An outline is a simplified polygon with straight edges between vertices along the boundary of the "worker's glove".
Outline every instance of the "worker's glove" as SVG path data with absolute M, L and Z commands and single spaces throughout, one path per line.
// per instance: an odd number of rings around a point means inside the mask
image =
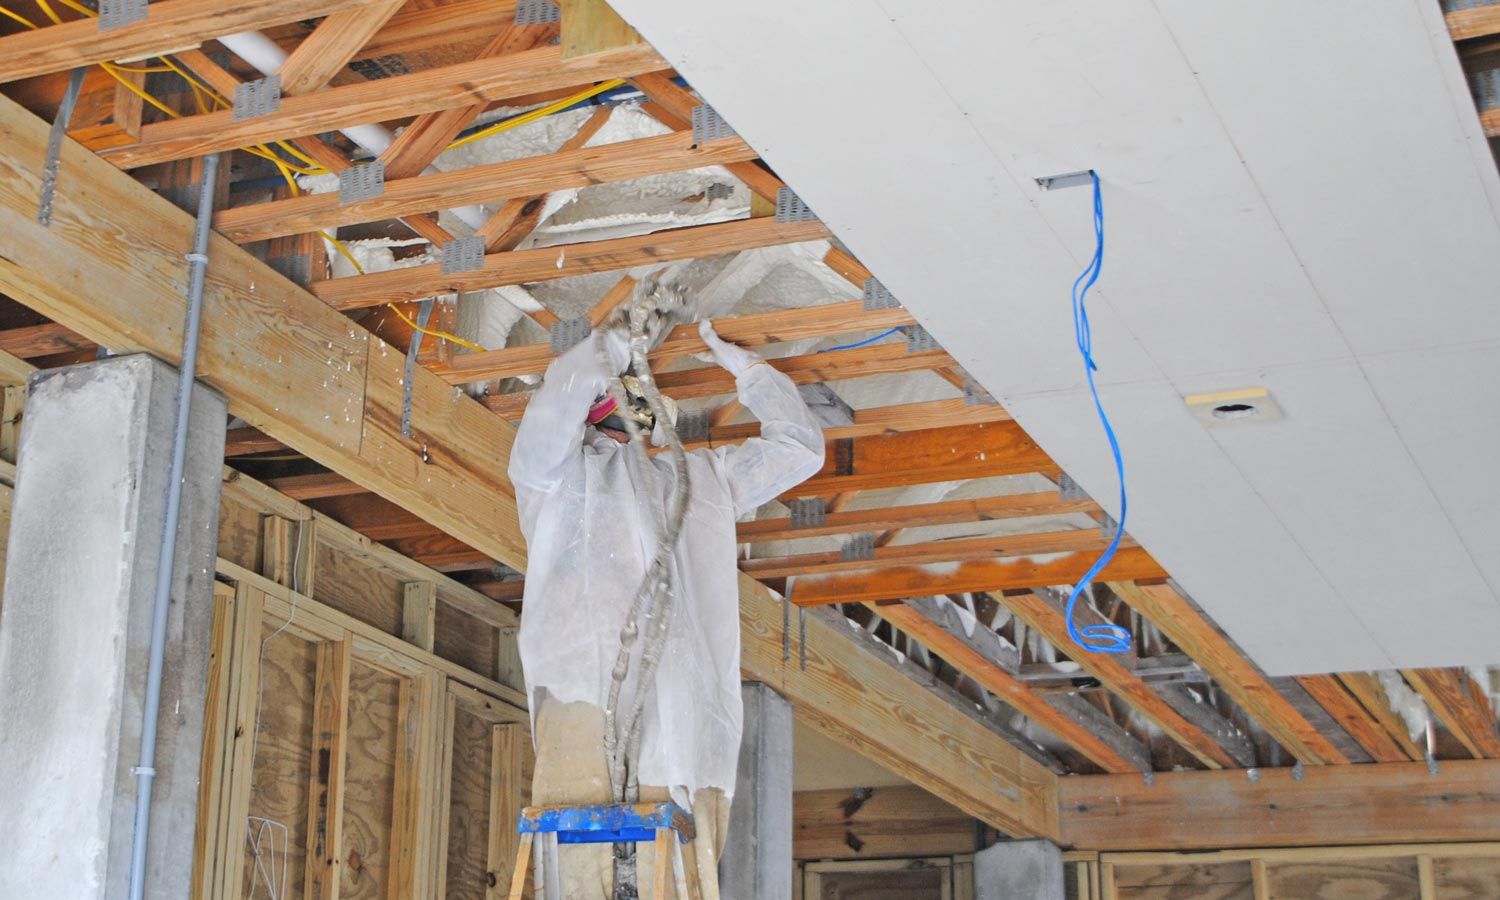
M 716 363 L 737 378 L 741 376 L 756 364 L 764 362 L 758 354 L 727 342 L 718 336 L 710 320 L 704 320 L 699 327 L 700 336 L 711 352 Z

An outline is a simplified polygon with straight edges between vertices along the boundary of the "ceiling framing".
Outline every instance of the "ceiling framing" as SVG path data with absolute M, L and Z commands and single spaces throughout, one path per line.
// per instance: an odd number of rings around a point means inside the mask
M 182 105 L 173 119 L 143 104 L 132 90 L 92 69 L 70 133 L 88 152 L 170 198 L 194 182 L 197 157 L 232 150 L 238 180 L 265 175 L 265 163 L 242 148 L 283 141 L 333 173 L 362 161 L 336 129 L 378 123 L 405 129 L 382 155 L 387 179 L 382 195 L 341 205 L 336 194 L 228 192 L 215 218 L 203 376 L 232 397 L 227 461 L 362 534 L 506 604 L 519 605 L 525 559 L 503 463 L 533 382 L 554 356 L 548 343 L 522 343 L 469 353 L 444 340 L 425 340 L 413 389 L 414 435 L 401 436 L 402 358 L 412 330 L 371 310 L 488 288 L 617 272 L 588 315 L 596 325 L 629 296 L 641 267 L 834 239 L 821 221 L 781 222 L 771 213 L 783 183 L 738 136 L 696 143 L 687 123 L 700 100 L 653 50 L 596 0 L 567 0 L 560 25 L 516 25 L 508 2 L 333 0 L 239 4 L 215 0 L 161 0 L 144 22 L 103 33 L 68 9 L 63 23 L 0 35 L 7 95 L 49 119 L 69 68 L 166 54 L 223 97 L 256 73 L 213 41 L 230 30 L 260 29 L 287 50 L 280 110 L 248 119 Z M 989 724 L 1056 772 L 1096 773 L 1391 763 L 1438 759 L 1500 759 L 1491 689 L 1462 668 L 1269 679 L 1181 592 L 1147 549 L 1128 539 L 1079 617 L 1126 627 L 1137 637 L 1132 654 L 1079 653 L 1068 638 L 1058 590 L 1080 578 L 1105 545 L 1098 504 L 1058 489 L 1061 469 L 997 404 L 980 395 L 944 349 L 911 350 L 899 343 L 773 356 L 771 364 L 801 385 L 832 385 L 874 376 L 936 374 L 949 388 L 941 399 L 859 408 L 826 429 L 827 465 L 782 500 L 820 498 L 827 515 L 817 524 L 802 524 L 777 505 L 739 526 L 745 575 L 790 598 L 825 624 L 845 620 L 904 661 L 898 668 L 979 703 Z M 131 222 L 139 198 L 100 179 L 86 195 L 62 193 L 64 212 L 116 236 L 107 248 L 78 233 L 5 229 L 0 344 L 12 373 L 92 359 L 100 345 L 176 357 L 180 336 L 160 312 L 176 308 L 168 271 L 186 221 Z M 720 167 L 754 196 L 749 218 L 555 246 L 523 249 L 549 193 L 649 180 L 709 166 Z M 542 105 L 610 79 L 627 79 L 668 134 L 587 147 L 605 117 L 597 114 L 555 152 L 437 172 L 427 169 L 448 144 L 490 109 Z M 869 309 L 860 297 L 872 275 L 834 240 L 820 260 L 849 283 L 843 302 L 716 318 L 724 338 L 771 352 L 782 344 L 856 337 L 917 324 L 907 309 Z M 361 226 L 442 245 L 459 235 L 438 214 L 478 203 L 497 207 L 480 229 L 486 251 L 479 269 L 446 275 L 438 263 L 332 278 L 320 229 L 342 236 Z M 737 406 L 728 374 L 691 358 L 704 349 L 693 328 L 681 327 L 653 355 L 664 392 L 712 411 L 699 447 L 731 444 L 758 433 Z M 898 487 L 1028 477 L 1026 490 L 898 506 L 852 503 Z M 41 158 L 33 142 L 6 139 L 0 191 L 12 216 L 23 218 Z M 1463 57 L 1482 61 L 1500 45 L 1500 6 L 1448 14 Z M 902 537 L 910 529 L 1002 523 L 1020 530 L 931 539 Z M 300 286 L 267 271 L 253 257 L 307 257 Z M 869 534 L 873 550 L 862 559 L 806 541 Z M 1416 704 L 1430 719 L 1431 744 L 1416 736 L 1395 706 Z M 36 136 L 41 126 L 7 101 L 4 132 Z M 67 280 L 47 268 L 65 253 L 80 263 Z M 12 11 L 45 23 L 31 0 L 3 0 Z M 545 307 L 526 314 L 544 331 L 559 320 Z M 1483 113 L 1490 135 L 1500 135 L 1500 110 Z M 383 77 L 371 59 L 406 70 Z

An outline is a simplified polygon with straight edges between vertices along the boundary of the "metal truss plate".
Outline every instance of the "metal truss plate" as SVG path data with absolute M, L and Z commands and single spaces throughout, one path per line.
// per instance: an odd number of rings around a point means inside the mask
M 966 406 L 992 406 L 997 404 L 995 398 L 981 385 L 965 372 L 964 387 L 964 401 Z
M 711 413 L 704 411 L 697 412 L 684 412 L 680 413 L 675 424 L 675 428 L 679 441 L 686 443 L 698 442 L 707 440 L 710 433 Z
M 475 235 L 451 240 L 443 244 L 440 270 L 443 275 L 455 274 L 477 270 L 483 267 L 486 248 L 484 236 Z
M 384 193 L 385 177 L 385 163 L 379 159 L 369 163 L 350 167 L 339 173 L 339 203 L 343 205 L 377 197 Z
M 721 182 L 712 182 L 705 190 L 705 197 L 710 200 L 728 199 L 733 195 L 734 189 L 732 185 Z
M 817 221 L 817 217 L 801 198 L 788 187 L 784 186 L 778 192 L 776 201 L 775 216 L 775 221 L 783 223 Z
M 1113 540 L 1119 531 L 1119 523 L 1106 513 L 1101 513 L 1100 530 L 1102 539 L 1108 541 Z
M 233 105 L 233 121 L 239 121 L 254 118 L 276 112 L 280 109 L 282 84 L 280 75 L 274 74 L 257 80 L 244 82 L 235 86 L 232 97 Z
M 792 500 L 789 505 L 791 524 L 793 528 L 802 528 L 820 526 L 826 522 L 826 505 L 823 498 L 815 497 Z
M 587 317 L 577 317 L 572 319 L 560 320 L 552 325 L 550 334 L 551 350 L 555 353 L 562 353 L 581 342 L 591 334 L 592 324 Z
M 558 23 L 561 19 L 561 11 L 559 6 L 550 0 L 518 0 L 515 6 L 515 13 L 514 22 L 518 25 L 532 25 Z
M 873 559 L 875 548 L 874 541 L 876 536 L 872 533 L 862 533 L 851 536 L 849 540 L 843 544 L 841 551 L 842 560 L 855 561 Z
M 1480 112 L 1486 112 L 1500 107 L 1500 67 L 1471 72 L 1468 76 L 1472 95 Z
M 711 141 L 735 136 L 737 132 L 710 106 L 703 103 L 692 108 L 691 121 L 694 145 L 699 145 Z
M 1057 481 L 1060 499 L 1068 501 L 1087 500 L 1088 496 L 1078 483 L 1067 473 L 1061 473 Z
M 930 351 L 939 349 L 939 345 L 933 336 L 922 326 L 918 324 L 914 324 L 906 328 L 906 347 L 908 353 L 914 353 Z
M 305 288 L 310 284 L 310 254 L 292 254 L 273 258 L 268 260 L 268 265 L 288 279 Z
M 147 0 L 99 0 L 98 31 L 107 31 L 145 19 L 148 11 Z
M 865 279 L 863 293 L 863 307 L 866 312 L 898 308 L 902 305 L 879 280 L 872 277 Z

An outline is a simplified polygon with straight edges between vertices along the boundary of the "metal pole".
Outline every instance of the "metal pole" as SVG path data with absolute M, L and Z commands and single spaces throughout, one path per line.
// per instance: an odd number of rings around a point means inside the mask
M 175 561 L 176 537 L 180 512 L 192 393 L 195 376 L 209 234 L 219 162 L 218 154 L 204 158 L 193 250 L 185 256 L 189 263 L 188 304 L 178 391 L 178 400 L 163 535 L 161 541 L 154 600 L 145 697 L 138 764 L 132 769 L 137 785 L 129 881 L 129 900 L 143 900 L 155 760 L 168 616 Z

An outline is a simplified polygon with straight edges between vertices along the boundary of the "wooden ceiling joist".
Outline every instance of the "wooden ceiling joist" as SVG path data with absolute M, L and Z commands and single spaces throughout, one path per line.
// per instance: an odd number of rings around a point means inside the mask
M 145 18 L 103 32 L 95 20 L 86 18 L 26 31 L 0 38 L 0 59 L 4 60 L 0 81 L 11 81 L 108 61 L 148 57 L 192 47 L 224 35 L 375 6 L 389 0 L 260 0 L 252 4 L 237 0 L 160 0 L 149 4 Z
M 1141 585 L 1126 583 L 1112 583 L 1111 587 L 1135 611 L 1146 618 L 1210 675 L 1215 683 L 1297 759 L 1308 765 L 1349 762 L 1347 758 L 1276 690 L 1257 667 L 1242 655 L 1215 626 L 1206 619 L 1189 600 L 1168 584 Z
M 1475 758 L 1500 759 L 1500 734 L 1497 730 L 1496 713 L 1487 694 L 1463 669 L 1422 669 L 1403 671 L 1404 678 L 1422 697 L 1431 711 Z
M 860 299 L 815 306 L 720 318 L 714 321 L 715 330 L 722 339 L 744 346 L 760 346 L 776 342 L 786 342 L 827 337 L 859 331 L 880 331 L 914 324 L 913 316 L 903 308 L 867 311 Z M 479 353 L 458 354 L 448 370 L 438 372 L 451 382 L 462 383 L 542 373 L 556 356 L 549 344 L 534 344 Z M 650 355 L 654 370 L 662 360 L 708 351 L 698 334 L 697 323 L 675 328 Z
M 564 61 L 557 47 L 548 47 L 372 81 L 329 88 L 298 96 L 284 97 L 277 111 L 237 121 L 229 109 L 144 125 L 140 143 L 104 150 L 100 155 L 121 168 L 132 168 L 288 138 L 304 137 L 346 127 L 395 120 L 421 113 L 504 100 L 662 68 L 665 63 L 646 45 L 637 45 Z
M 987 630 L 977 626 L 971 635 L 938 621 L 927 613 L 906 602 L 871 606 L 873 612 L 941 658 L 1043 728 L 1068 744 L 1106 772 L 1139 772 L 1150 767 L 1149 756 L 1143 748 L 1127 737 L 1123 745 L 1119 739 L 1123 732 L 1111 739 L 1093 727 L 1054 707 L 1048 700 L 995 661 L 1003 655 L 992 646 L 1000 638 Z
M 872 557 L 865 559 L 847 559 L 839 552 L 810 553 L 787 557 L 754 559 L 741 562 L 741 570 L 760 579 L 854 571 L 890 566 L 983 559 L 1018 557 L 1058 553 L 1101 552 L 1108 543 L 1097 529 L 1074 530 L 947 539 L 924 543 L 882 546 L 874 548 Z
M 215 228 L 227 237 L 241 243 L 347 225 L 549 192 L 657 175 L 755 157 L 754 151 L 736 137 L 694 146 L 690 133 L 676 133 L 424 175 L 386 180 L 384 192 L 375 198 L 340 205 L 337 193 L 312 194 L 223 210 L 215 215 Z
M 314 292 L 332 307 L 345 310 L 420 299 L 438 294 L 483 290 L 487 288 L 566 278 L 778 245 L 813 241 L 828 237 L 827 227 L 818 222 L 778 222 L 768 217 L 688 227 L 629 237 L 488 254 L 481 269 L 444 275 L 439 263 L 317 282 Z
M 790 518 L 765 519 L 741 523 L 738 527 L 739 540 L 751 543 L 788 540 L 810 537 L 1020 518 L 1098 512 L 1098 506 L 1092 500 L 1064 500 L 1055 490 L 966 500 L 957 500 L 831 513 L 818 525 L 794 525 Z
M 1331 675 L 1298 676 L 1297 681 L 1371 757 L 1375 761 L 1381 763 L 1409 761 L 1410 757 L 1348 692 L 1337 678 Z
M 1187 720 L 1125 664 L 1117 654 L 1079 651 L 1071 636 L 1062 610 L 1033 591 L 993 595 L 1006 608 L 1056 647 L 1064 650 L 1078 666 L 1144 716 L 1207 768 L 1237 768 L 1238 764 L 1215 739 Z M 1082 620 L 1086 610 L 1080 608 L 1076 614 Z
M 835 603 L 892 600 L 916 596 L 1027 589 L 1076 583 L 1097 560 L 1097 553 L 1075 553 L 1043 563 L 1022 559 L 1007 561 L 984 560 L 929 566 L 906 566 L 865 570 L 848 574 L 805 576 L 796 581 L 793 602 L 801 606 L 817 606 Z M 1141 548 L 1129 548 L 1120 551 L 1098 576 L 1106 580 L 1160 580 L 1168 577 L 1164 569 Z M 773 589 L 782 586 L 779 581 L 772 580 Z
M 1345 688 L 1363 707 L 1374 720 L 1401 749 L 1409 760 L 1421 760 L 1424 756 L 1423 751 L 1412 738 L 1402 717 L 1393 709 L 1387 692 L 1375 674 L 1359 672 L 1339 673 L 1337 678 Z
M 788 496 L 803 497 L 978 478 L 1055 471 L 1055 464 L 1016 423 L 1007 421 L 838 440 L 829 447 L 822 470 L 790 492 Z
M 1458 9 L 1445 13 L 1445 19 L 1452 39 L 1456 41 L 1485 36 L 1500 34 L 1500 7 L 1493 5 L 1481 5 L 1466 9 Z

